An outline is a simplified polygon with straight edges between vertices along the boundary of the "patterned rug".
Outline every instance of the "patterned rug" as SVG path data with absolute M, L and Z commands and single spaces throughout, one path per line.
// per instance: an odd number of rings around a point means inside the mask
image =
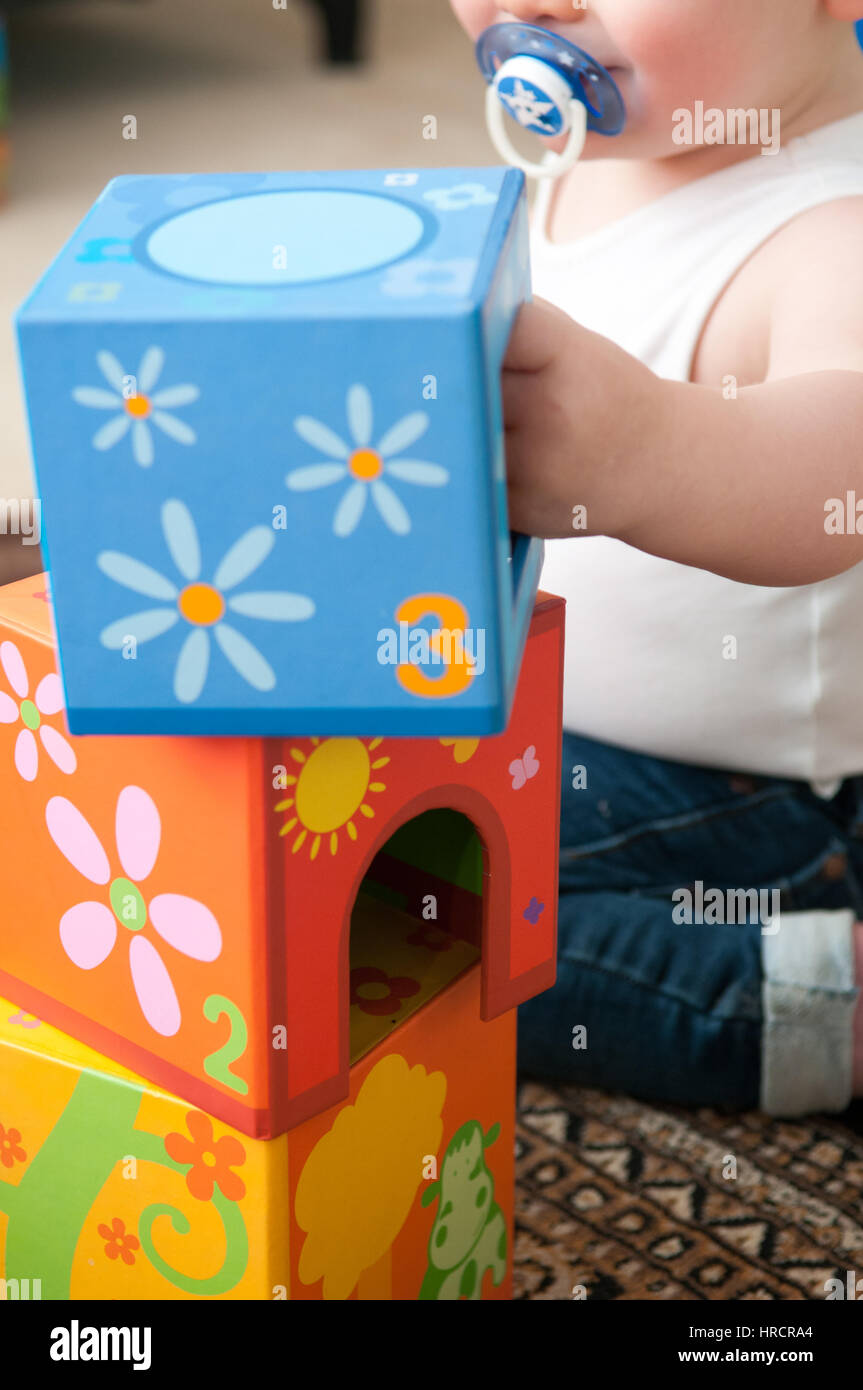
M 515 1298 L 525 1299 L 788 1300 L 824 1299 L 826 1280 L 854 1268 L 863 1279 L 863 1127 L 859 1103 L 839 1119 L 819 1116 L 802 1121 L 773 1120 L 756 1112 L 733 1115 L 650 1106 L 619 1096 L 573 1087 L 555 1089 L 529 1081 L 520 1087 L 516 1181 Z

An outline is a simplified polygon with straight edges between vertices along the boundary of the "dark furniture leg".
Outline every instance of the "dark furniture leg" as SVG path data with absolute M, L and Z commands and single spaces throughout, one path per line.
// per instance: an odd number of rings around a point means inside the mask
M 360 34 L 362 18 L 363 0 L 314 0 L 324 24 L 325 54 L 331 63 L 350 63 L 358 61 L 360 54 Z

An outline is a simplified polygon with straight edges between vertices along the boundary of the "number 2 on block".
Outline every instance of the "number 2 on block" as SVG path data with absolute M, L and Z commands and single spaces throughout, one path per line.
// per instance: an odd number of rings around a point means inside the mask
M 246 1051 L 248 1034 L 245 1018 L 236 1004 L 225 996 L 214 994 L 206 999 L 203 1008 L 204 1015 L 209 1022 L 216 1023 L 223 1015 L 228 1018 L 230 1025 L 229 1036 L 223 1045 L 204 1059 L 203 1066 L 207 1075 L 242 1095 L 248 1094 L 248 1085 L 246 1081 L 234 1075 L 230 1068 Z

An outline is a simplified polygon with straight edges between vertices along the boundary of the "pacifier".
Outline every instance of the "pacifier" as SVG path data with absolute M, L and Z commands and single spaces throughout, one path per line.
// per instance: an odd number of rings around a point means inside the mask
M 503 159 L 533 177 L 557 177 L 573 166 L 582 153 L 588 129 L 609 136 L 620 134 L 626 123 L 626 113 L 622 95 L 610 74 L 591 55 L 560 36 L 533 24 L 510 22 L 491 26 L 482 33 L 476 45 L 477 62 L 488 84 L 486 100 L 486 118 L 491 139 Z M 523 128 L 550 137 L 568 135 L 567 145 L 559 154 L 549 151 L 540 163 L 525 159 L 514 147 L 504 126 L 504 111 Z

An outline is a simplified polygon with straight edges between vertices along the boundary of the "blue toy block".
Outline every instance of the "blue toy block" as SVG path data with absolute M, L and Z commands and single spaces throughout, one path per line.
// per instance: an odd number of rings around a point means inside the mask
M 509 534 L 499 372 L 515 314 L 530 292 L 526 202 L 522 175 L 510 169 L 471 169 L 125 177 L 112 181 L 16 316 L 70 728 L 74 734 L 326 735 L 489 736 L 506 728 L 541 565 L 541 542 Z

